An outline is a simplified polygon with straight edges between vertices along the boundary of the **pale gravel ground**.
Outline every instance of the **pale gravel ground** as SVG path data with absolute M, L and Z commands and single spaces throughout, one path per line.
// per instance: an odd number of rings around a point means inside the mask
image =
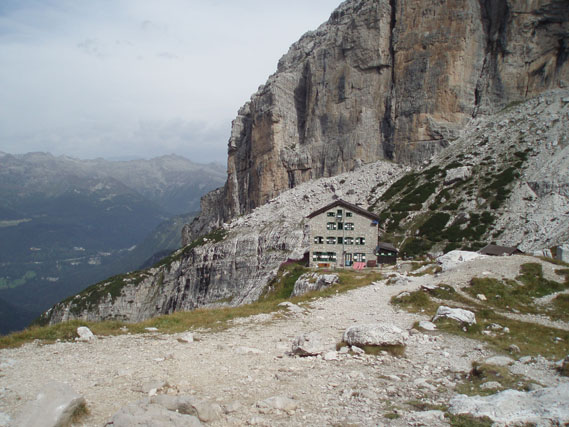
M 389 304 L 390 298 L 405 290 L 413 290 L 426 283 L 466 284 L 473 275 L 513 279 L 518 273 L 520 264 L 536 259 L 518 256 L 506 258 L 492 258 L 471 261 L 437 276 L 414 277 L 408 284 L 387 286 L 384 282 L 312 302 L 305 313 L 273 317 L 265 315 L 239 321 L 231 328 L 220 333 L 196 332 L 199 342 L 182 343 L 177 340 L 179 335 L 146 334 L 101 338 L 93 343 L 59 343 L 47 345 L 30 344 L 18 349 L 0 350 L 0 411 L 15 417 L 25 402 L 33 399 L 42 385 L 50 380 L 65 382 L 86 398 L 91 413 L 83 425 L 102 426 L 120 407 L 146 396 L 139 390 L 143 384 L 154 381 L 167 381 L 170 385 L 169 393 L 188 394 L 223 405 L 237 401 L 242 405 L 240 409 L 224 417 L 211 425 L 242 425 L 252 421 L 261 425 L 409 425 L 418 414 L 406 413 L 399 420 L 388 420 L 383 415 L 413 399 L 421 399 L 434 404 L 446 404 L 454 393 L 453 388 L 462 373 L 469 371 L 473 361 L 484 359 L 494 354 L 478 342 L 435 332 L 428 335 L 421 333 L 411 335 L 403 359 L 389 356 L 341 356 L 337 361 L 325 361 L 320 358 L 300 358 L 287 355 L 293 340 L 299 333 L 317 331 L 332 344 L 340 341 L 344 330 L 355 323 L 388 322 L 409 330 L 416 320 L 428 320 L 427 317 L 398 310 Z M 555 385 L 569 380 L 558 376 L 551 364 L 545 362 L 529 365 L 516 364 L 514 368 L 544 385 Z M 255 406 L 256 402 L 277 395 L 297 399 L 299 408 L 294 413 L 274 412 L 263 415 Z M 546 277 L 559 279 L 554 273 L 555 266 L 543 263 Z M 440 425 L 441 421 L 431 421 L 426 425 Z

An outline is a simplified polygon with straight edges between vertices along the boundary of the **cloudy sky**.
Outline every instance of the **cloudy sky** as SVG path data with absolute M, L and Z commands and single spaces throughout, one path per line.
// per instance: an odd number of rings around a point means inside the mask
M 172 153 L 180 154 L 201 162 L 225 162 L 231 121 L 239 108 L 276 69 L 278 60 L 303 33 L 325 22 L 341 0 L 0 0 L 0 151 L 11 153 L 42 151 L 84 158 L 104 157 L 109 158 L 150 157 Z

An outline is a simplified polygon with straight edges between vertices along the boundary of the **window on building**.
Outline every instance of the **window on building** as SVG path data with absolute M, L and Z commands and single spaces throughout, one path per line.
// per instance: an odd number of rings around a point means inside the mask
M 338 209 L 336 215 L 337 218 L 342 218 L 343 214 L 342 215 L 342 210 L 340 209 Z
M 345 237 L 344 240 L 344 244 L 349 245 L 353 245 L 354 241 L 355 240 L 351 237 Z
M 312 256 L 312 260 L 314 261 L 327 262 L 335 262 L 337 258 L 335 252 L 313 252 Z
M 365 245 L 365 237 L 357 237 L 355 240 L 355 244 L 358 245 Z
M 327 230 L 336 230 L 337 228 L 336 223 L 334 222 L 328 222 L 327 225 Z
M 343 244 L 343 237 L 337 237 L 337 243 L 339 244 Z
M 354 224 L 352 223 L 346 222 L 344 225 L 344 229 L 349 231 L 354 230 Z
M 354 253 L 353 257 L 355 262 L 364 262 L 366 261 L 366 257 L 365 253 Z
M 327 217 L 335 217 L 335 213 L 333 212 L 328 212 L 327 215 Z
M 352 212 L 346 212 L 346 217 L 352 217 Z
M 315 236 L 314 239 L 314 243 L 317 244 L 323 244 L 324 242 L 324 238 L 321 236 Z
M 327 237 L 326 242 L 328 244 L 336 244 L 336 237 Z
M 337 223 L 338 229 L 339 230 L 343 230 L 344 228 L 344 223 L 340 222 Z

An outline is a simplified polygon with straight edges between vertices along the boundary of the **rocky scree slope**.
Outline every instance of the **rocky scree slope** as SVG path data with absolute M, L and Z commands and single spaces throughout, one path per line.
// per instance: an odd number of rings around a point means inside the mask
M 339 198 L 380 213 L 387 234 L 381 236 L 403 244 L 407 251 L 418 245 L 418 251 L 440 251 L 442 247 L 481 245 L 491 239 L 507 244 L 520 244 L 523 250 L 538 250 L 567 240 L 568 232 L 569 141 L 568 137 L 569 91 L 559 90 L 546 93 L 488 118 L 473 119 L 460 138 L 420 171 L 391 162 L 381 161 L 359 167 L 356 171 L 305 183 L 287 191 L 249 214 L 234 219 L 206 236 L 196 239 L 153 268 L 104 281 L 57 305 L 44 316 L 44 321 L 53 323 L 78 318 L 89 320 L 118 319 L 136 321 L 163 314 L 205 306 L 236 305 L 256 300 L 285 260 L 302 258 L 309 246 L 305 217 L 313 211 Z
M 512 102 L 531 98 L 545 90 L 565 86 L 569 80 L 569 4 L 563 0 L 529 2 L 518 0 L 455 0 L 442 2 L 433 0 L 350 0 L 341 4 L 332 14 L 329 20 L 315 31 L 306 33 L 279 61 L 278 69 L 239 111 L 233 123 L 228 149 L 228 176 L 224 187 L 211 194 L 202 201 L 203 215 L 188 230 L 188 242 L 234 217 L 251 212 L 285 190 L 312 179 L 336 175 L 351 170 L 358 165 L 384 159 L 414 165 L 428 159 L 458 137 L 462 128 L 473 117 L 497 112 Z
M 394 243 L 407 255 L 415 255 L 427 252 L 439 253 L 458 248 L 476 250 L 493 241 L 506 246 L 516 246 L 528 252 L 561 245 L 569 240 L 569 90 L 558 90 L 545 93 L 523 104 L 515 105 L 487 118 L 472 120 L 458 140 L 439 154 L 422 170 L 406 174 L 387 191 L 372 192 L 368 200 L 373 211 L 379 214 L 385 231 L 383 238 Z
M 498 358 L 490 345 L 470 338 L 443 332 L 441 323 L 431 332 L 413 328 L 416 322 L 430 320 L 430 314 L 405 312 L 389 302 L 392 297 L 426 288 L 431 289 L 441 283 L 450 283 L 457 289 L 467 289 L 473 277 L 491 277 L 500 280 L 513 280 L 519 275 L 521 265 L 529 262 L 542 264 L 544 276 L 552 280 L 563 280 L 556 273 L 558 266 L 526 256 L 483 257 L 446 266 L 440 274 L 414 277 L 400 268 L 388 272 L 398 280 L 385 279 L 349 292 L 314 300 L 292 310 L 231 320 L 233 326 L 220 332 L 191 330 L 194 340 L 187 340 L 188 332 L 170 335 L 158 331 L 109 337 L 101 336 L 88 342 L 29 343 L 19 348 L 0 350 L 1 385 L 0 390 L 0 418 L 17 420 L 45 383 L 52 381 L 67 383 L 86 400 L 89 414 L 77 424 L 88 426 L 106 425 L 120 409 L 128 405 L 151 409 L 149 402 L 169 408 L 158 413 L 165 426 L 176 408 L 166 405 L 170 399 L 187 397 L 204 402 L 205 407 L 225 409 L 204 423 L 211 426 L 255 425 L 266 426 L 347 425 L 373 426 L 450 425 L 444 413 L 456 396 L 476 385 L 475 390 L 497 399 L 504 394 L 496 392 L 509 388 L 535 390 L 531 394 L 549 392 L 555 398 L 542 402 L 540 418 L 534 419 L 530 393 L 514 396 L 513 400 L 470 408 L 466 412 L 478 417 L 485 409 L 495 422 L 500 422 L 504 413 L 515 414 L 503 424 L 535 422 L 539 425 L 564 425 L 569 416 L 557 417 L 554 413 L 567 412 L 569 378 L 559 375 L 554 362 L 563 356 L 552 357 L 549 351 L 556 347 L 567 348 L 568 323 L 564 321 L 564 330 L 548 330 L 553 336 L 538 335 L 544 346 L 541 355 L 505 357 L 501 352 Z M 334 351 L 347 328 L 371 323 L 396 326 L 408 334 L 404 356 L 396 357 L 386 352 L 375 355 Z M 295 338 L 310 333 L 319 336 L 319 356 L 294 358 L 290 353 Z M 492 325 L 483 330 L 507 342 L 515 334 Z M 473 376 L 473 362 L 486 365 L 485 370 Z M 278 398 L 288 405 L 266 405 Z M 553 341 L 552 337 L 563 337 L 563 341 Z

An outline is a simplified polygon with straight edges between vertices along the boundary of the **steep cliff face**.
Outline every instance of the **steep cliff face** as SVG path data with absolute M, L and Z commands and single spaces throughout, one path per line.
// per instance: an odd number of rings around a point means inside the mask
M 532 97 L 546 89 L 558 87 L 569 81 L 569 6 L 565 0 L 542 1 L 502 0 L 350 0 L 342 4 L 318 30 L 305 34 L 279 62 L 278 70 L 240 110 L 233 124 L 228 153 L 228 177 L 224 188 L 213 203 L 223 207 L 216 214 L 220 221 L 249 212 L 287 189 L 311 179 L 335 175 L 352 169 L 359 164 L 384 159 L 410 164 L 424 161 L 454 140 L 469 119 L 476 115 L 493 113 L 512 102 Z M 203 230 L 203 224 L 198 221 L 187 235 Z

